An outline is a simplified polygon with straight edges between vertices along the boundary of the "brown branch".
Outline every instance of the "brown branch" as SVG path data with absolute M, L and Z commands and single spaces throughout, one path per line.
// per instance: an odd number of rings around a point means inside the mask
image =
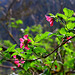
M 55 49 L 50 53 L 49 54 L 44 56 L 45 57 L 40 57 L 36 59 L 32 60 L 23 60 L 25 61 L 29 61 L 30 62 L 35 61 L 39 59 L 48 57 L 49 56 L 58 50 L 58 48 L 59 48 L 65 44 L 65 43 L 74 38 L 75 38 L 75 36 L 73 36 L 73 37 L 69 39 L 64 42 L 63 42 Z M 9 60 L 10 60 L 10 59 L 9 58 Z
M 20 46 L 17 42 L 13 36 L 4 25 L 2 22 L 0 22 L 3 27 L 12 39 L 16 44 L 20 47 Z
M 73 36 L 73 37 L 64 42 L 61 43 L 57 48 L 47 55 L 42 58 L 45 58 L 49 56 L 54 53 L 54 52 L 58 50 L 58 48 L 59 48 L 65 44 L 65 43 L 74 38 L 75 38 L 75 36 Z
M 13 0 L 8 9 L 8 11 L 11 9 L 16 2 L 16 0 Z
M 4 52 L 8 47 L 7 47 L 0 43 L 0 45 L 3 49 Z

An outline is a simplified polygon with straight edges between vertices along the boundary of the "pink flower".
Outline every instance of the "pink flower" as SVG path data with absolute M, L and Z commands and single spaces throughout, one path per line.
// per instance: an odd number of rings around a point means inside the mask
M 14 55 L 13 58 L 16 58 L 16 55 Z
M 53 26 L 53 21 L 54 23 L 53 18 L 50 17 L 45 15 L 46 19 L 46 20 L 50 22 L 50 26 Z
M 20 63 L 18 63 L 18 67 L 20 67 Z
M 18 59 L 15 59 L 14 63 L 18 65 L 19 68 L 20 66 L 20 64 Z
M 20 61 L 23 65 L 25 62 L 25 60 L 24 62 L 22 57 Z
M 14 63 L 17 64 L 19 64 L 19 60 L 17 59 L 15 59 Z
M 20 48 L 22 48 L 24 44 L 24 48 L 28 50 L 31 48 L 28 48 L 28 43 L 32 41 L 31 40 L 26 38 L 28 38 L 28 35 L 24 35 L 24 36 L 25 37 L 21 38 L 20 39 L 21 44 L 20 42 Z
M 14 71 L 15 69 L 13 67 L 9 67 Z
M 20 67 L 21 64 L 19 63 L 21 62 L 23 65 L 25 61 L 24 62 L 22 57 L 20 61 L 18 59 L 16 59 L 16 55 L 14 55 L 13 58 L 15 58 L 15 59 L 14 63 L 18 65 L 16 66 Z

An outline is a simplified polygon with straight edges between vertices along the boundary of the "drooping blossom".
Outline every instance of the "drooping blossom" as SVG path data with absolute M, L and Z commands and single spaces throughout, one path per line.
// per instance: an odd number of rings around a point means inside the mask
M 25 37 L 21 38 L 20 39 L 21 44 L 20 42 L 20 48 L 22 48 L 24 46 L 25 49 L 29 50 L 31 48 L 28 48 L 28 43 L 32 41 L 29 39 L 28 40 L 28 35 L 24 35 L 24 36 Z
M 50 22 L 50 26 L 53 26 L 53 22 L 54 22 L 52 17 L 50 17 L 45 15 L 47 21 Z
M 18 63 L 18 67 L 20 67 L 20 63 Z
M 22 57 L 20 61 L 16 58 L 16 55 L 14 55 L 13 58 L 15 58 L 14 63 L 17 64 L 18 68 L 19 67 L 21 66 L 19 65 L 24 64 L 25 61 L 24 61 Z M 20 64 L 20 63 L 21 63 L 21 64 Z
M 14 63 L 17 64 L 19 64 L 19 60 L 17 59 L 15 59 Z
M 23 65 L 25 62 L 22 57 L 20 61 Z
M 20 67 L 20 64 L 18 59 L 15 59 L 14 63 L 17 64 L 18 67 Z
M 15 69 L 11 66 L 10 68 L 14 71 Z

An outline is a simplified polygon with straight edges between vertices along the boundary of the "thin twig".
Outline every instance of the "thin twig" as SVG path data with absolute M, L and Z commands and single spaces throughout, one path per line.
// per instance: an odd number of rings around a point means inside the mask
M 13 36 L 4 25 L 2 22 L 0 22 L 2 26 L 3 26 L 6 31 L 10 36 L 16 44 L 20 47 L 20 46 L 17 42 Z

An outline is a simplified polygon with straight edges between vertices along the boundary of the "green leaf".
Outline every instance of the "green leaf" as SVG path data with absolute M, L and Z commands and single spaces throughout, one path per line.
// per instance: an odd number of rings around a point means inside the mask
M 51 37 L 55 35 L 56 35 L 56 36 L 60 34 L 56 33 L 49 33 L 48 36 Z
M 75 21 L 75 17 L 72 17 L 67 20 L 69 21 Z
M 10 47 L 14 44 L 12 43 L 8 40 L 4 40 L 3 44 L 8 47 Z
M 29 57 L 31 58 L 29 59 L 35 59 L 37 58 L 33 55 Z
M 14 21 L 16 19 L 14 18 L 9 18 Z
M 55 16 L 51 13 L 49 13 L 50 16 Z
M 30 30 L 30 27 L 28 25 L 27 28 L 24 30 L 25 34 L 28 34 Z
M 16 22 L 10 22 L 12 23 L 8 26 L 10 27 L 17 28 L 18 26 L 14 23 Z
M 17 44 L 13 45 L 13 46 L 8 48 L 6 51 L 11 52 L 15 51 L 14 48 L 15 48 Z
M 31 31 L 35 33 L 36 32 L 40 34 L 41 32 L 42 34 L 42 26 L 40 24 L 36 26 L 37 25 L 35 25 L 31 27 Z
M 40 47 L 36 47 L 35 49 L 34 47 L 34 52 L 39 53 L 43 53 L 47 51 L 45 49 Z
M 9 53 L 5 53 L 4 56 L 5 57 L 10 59 L 10 54 Z
M 30 62 L 26 61 L 25 60 L 25 64 L 24 62 L 23 68 L 27 71 L 30 65 Z
M 69 22 L 67 25 L 68 30 L 69 29 L 73 29 L 75 27 L 75 23 Z
M 64 14 L 68 17 L 71 17 L 74 13 L 74 11 L 66 8 L 63 9 Z
M 57 13 L 56 15 L 62 18 L 67 21 L 67 16 L 66 16 L 63 14 Z
M 47 36 L 48 38 L 48 34 L 51 32 L 45 32 L 44 34 L 40 34 L 36 35 L 35 39 L 34 37 L 35 42 L 38 42 L 46 38 Z
M 32 44 L 34 44 L 34 42 L 32 38 L 30 36 L 29 39 L 30 39 Z
M 23 24 L 23 21 L 22 20 L 18 20 L 17 19 L 16 24 Z
M 41 43 L 34 43 L 35 46 L 43 46 L 45 44 Z
M 74 35 L 71 31 L 70 33 L 68 32 L 67 31 L 66 36 L 74 36 Z
M 0 52 L 2 49 L 3 48 L 0 48 Z
M 61 30 L 59 32 L 62 34 L 66 34 L 66 32 L 65 28 L 61 28 Z
M 12 54 L 11 57 L 15 56 L 13 55 L 18 55 L 18 53 L 16 52 Z
M 19 48 L 16 48 L 16 51 L 19 53 L 23 52 L 23 49 Z
M 63 46 L 65 49 L 67 53 L 69 53 L 73 52 L 73 50 L 69 48 L 67 44 L 64 44 Z

